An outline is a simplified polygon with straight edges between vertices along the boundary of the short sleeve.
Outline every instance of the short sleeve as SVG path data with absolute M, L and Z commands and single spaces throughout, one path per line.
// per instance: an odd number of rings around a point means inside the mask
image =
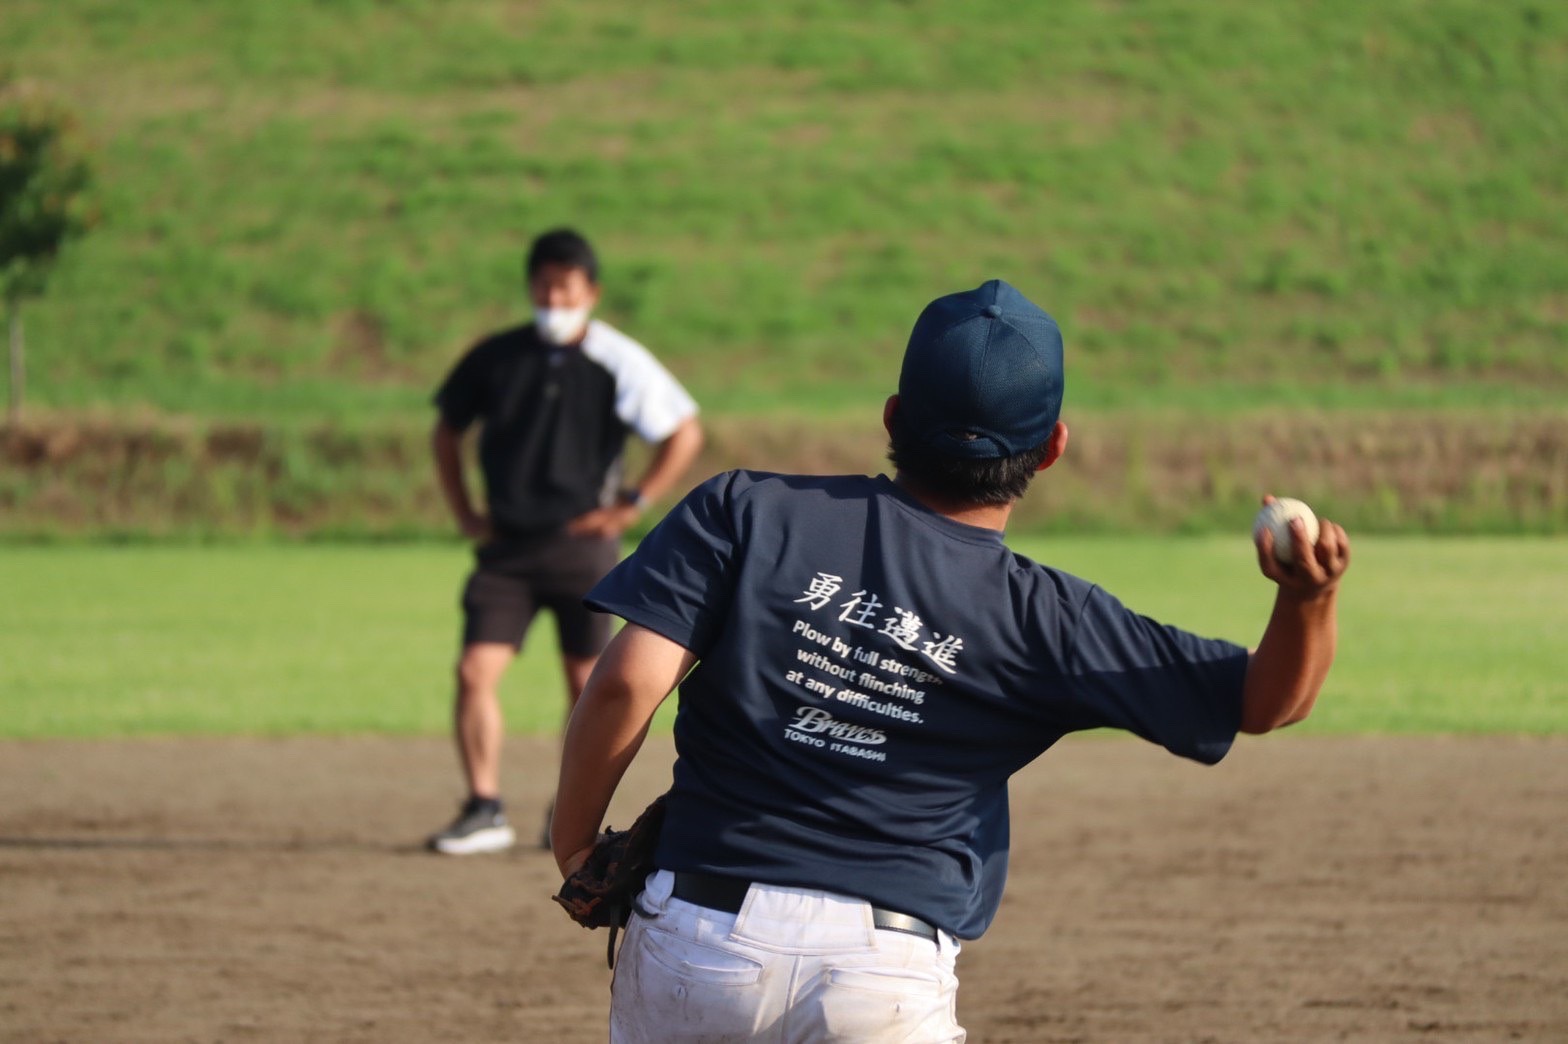
M 664 441 L 687 419 L 698 413 L 695 401 L 674 376 L 642 345 L 601 321 L 594 320 L 582 345 L 584 352 L 612 374 L 615 384 L 615 411 L 620 420 L 643 440 L 652 444 Z
M 1167 748 L 1172 753 L 1212 765 L 1228 752 L 1240 725 L 1248 652 L 1244 647 L 1228 641 L 1204 638 L 1134 613 L 1099 587 L 1089 589 L 1077 618 L 1068 665 L 1070 679 L 1092 725 L 1124 729 Z
M 469 352 L 455 365 L 433 397 L 433 402 L 445 424 L 459 431 L 465 430 L 479 417 L 483 407 L 483 396 L 486 388 L 484 354 L 479 347 Z
M 736 580 L 736 559 L 741 542 L 733 500 L 737 471 L 718 475 L 692 490 L 641 542 L 635 552 L 615 568 L 589 592 L 584 601 L 592 609 L 613 614 L 654 631 L 702 657 L 715 640 L 730 607 Z

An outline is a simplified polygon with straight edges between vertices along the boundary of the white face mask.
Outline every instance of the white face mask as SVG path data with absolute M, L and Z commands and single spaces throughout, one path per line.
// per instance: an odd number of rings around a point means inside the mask
M 535 324 L 540 337 L 548 344 L 563 345 L 574 341 L 585 331 L 591 310 L 590 305 L 579 308 L 535 308 Z

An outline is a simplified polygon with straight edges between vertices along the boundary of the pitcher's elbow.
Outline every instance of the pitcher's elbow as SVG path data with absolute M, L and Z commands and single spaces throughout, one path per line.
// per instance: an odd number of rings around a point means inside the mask
M 1239 731 L 1246 734 L 1261 735 L 1301 722 L 1310 715 L 1314 700 L 1305 700 L 1298 704 L 1284 707 L 1273 707 L 1262 710 L 1244 710 Z

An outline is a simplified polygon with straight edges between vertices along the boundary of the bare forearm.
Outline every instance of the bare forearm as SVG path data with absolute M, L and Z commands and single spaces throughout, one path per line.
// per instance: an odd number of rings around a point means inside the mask
M 551 846 L 564 875 L 571 871 L 594 841 L 615 790 L 642 743 L 654 711 L 696 661 L 694 655 L 664 637 L 633 624 L 627 624 L 606 649 L 574 709 L 565 736 L 551 832 Z
M 442 421 L 438 421 L 432 432 L 431 443 L 438 483 L 446 503 L 460 527 L 466 527 L 476 515 L 464 478 L 461 456 L 461 434 Z
M 670 491 L 694 462 L 703 447 L 704 438 L 700 424 L 695 416 L 686 420 L 667 438 L 656 447 L 646 470 L 636 485 L 645 501 L 656 501 Z
M 589 687 L 576 704 L 565 737 L 556 799 L 551 822 L 551 846 L 564 876 L 569 858 L 593 844 L 614 792 L 642 744 L 651 718 L 638 715 L 630 692 L 619 686 L 607 683 Z
M 1264 528 L 1255 538 L 1260 571 L 1279 586 L 1274 607 L 1260 643 L 1249 659 L 1244 689 L 1241 731 L 1261 734 L 1304 719 L 1311 711 L 1333 663 L 1337 644 L 1337 598 L 1340 581 L 1350 562 L 1350 542 L 1342 526 L 1322 519 L 1317 543 L 1312 545 L 1299 518 L 1291 524 L 1292 562 L 1282 562 L 1275 554 L 1272 534 Z
M 1312 599 L 1302 599 L 1283 589 L 1279 592 L 1265 633 L 1249 660 L 1245 684 L 1242 732 L 1261 733 L 1304 719 L 1310 712 L 1333 664 L 1337 643 L 1337 590 L 1330 590 Z
M 653 456 L 644 474 L 635 485 L 638 495 L 632 503 L 624 501 L 591 510 L 571 520 L 565 528 L 568 534 L 617 538 L 635 522 L 647 503 L 657 500 L 670 490 L 688 468 L 700 450 L 703 440 L 700 426 L 694 417 L 688 419 L 655 448 Z

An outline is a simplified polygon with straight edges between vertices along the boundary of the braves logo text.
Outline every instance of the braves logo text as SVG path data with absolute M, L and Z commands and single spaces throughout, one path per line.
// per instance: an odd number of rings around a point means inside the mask
M 886 743 L 886 735 L 883 730 L 840 721 L 823 708 L 802 706 L 797 708 L 794 720 L 786 727 L 786 731 L 800 734 L 802 738 L 822 736 L 843 742 L 873 746 Z

